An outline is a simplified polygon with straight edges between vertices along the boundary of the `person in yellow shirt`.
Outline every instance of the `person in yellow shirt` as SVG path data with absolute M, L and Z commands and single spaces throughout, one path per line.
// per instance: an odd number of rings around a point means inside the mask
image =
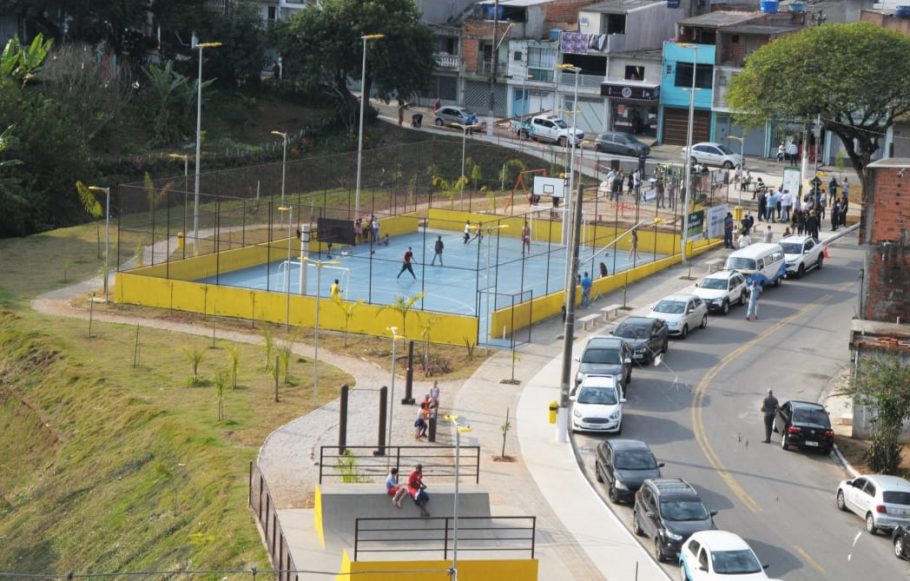
M 338 279 L 335 279 L 333 283 L 330 288 L 330 295 L 331 299 L 336 300 L 340 300 L 342 299 L 341 295 L 342 291 Z

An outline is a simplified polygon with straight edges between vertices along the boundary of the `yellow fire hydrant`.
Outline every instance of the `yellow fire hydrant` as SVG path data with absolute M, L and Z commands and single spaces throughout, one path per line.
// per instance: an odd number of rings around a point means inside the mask
M 550 424 L 556 424 L 557 420 L 557 414 L 559 406 L 558 401 L 551 401 L 548 406 L 549 410 L 548 415 L 548 419 Z

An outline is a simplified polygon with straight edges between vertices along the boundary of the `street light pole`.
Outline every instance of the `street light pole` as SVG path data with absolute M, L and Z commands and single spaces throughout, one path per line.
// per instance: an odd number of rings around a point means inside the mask
M 285 132 L 275 130 L 270 133 L 283 138 L 283 155 L 282 170 L 281 193 L 281 203 L 284 204 L 285 197 L 286 175 L 287 154 L 288 138 L 288 134 Z
M 687 138 L 685 176 L 685 193 L 683 213 L 683 228 L 681 236 L 682 254 L 681 262 L 684 267 L 687 263 L 687 249 L 688 235 L 689 209 L 692 197 L 692 185 L 691 181 L 692 162 L 692 148 L 694 117 L 695 94 L 696 90 L 697 64 L 697 53 L 698 47 L 694 44 L 683 44 L 681 43 L 677 46 L 692 48 L 693 52 L 692 82 L 690 99 Z
M 355 218 L 359 217 L 360 211 L 361 177 L 362 161 L 363 134 L 365 102 L 369 97 L 365 93 L 366 83 L 367 43 L 370 40 L 377 40 L 383 38 L 383 34 L 362 35 L 361 37 L 363 44 L 361 91 L 361 97 L 359 117 L 358 147 L 357 154 L 357 161 L 354 210 Z
M 222 46 L 222 42 L 209 42 L 205 43 L 197 43 L 196 48 L 198 48 L 199 54 L 197 89 L 197 114 L 196 137 L 195 170 L 194 203 L 194 216 L 193 225 L 194 247 L 194 255 L 198 255 L 199 237 L 199 214 L 200 192 L 201 150 L 201 131 L 202 109 L 202 81 L 203 59 L 203 50 L 206 48 L 216 48 Z
M 182 234 L 183 235 L 182 254 L 182 258 L 186 258 L 186 246 L 187 224 L 187 213 L 188 181 L 188 162 L 189 156 L 185 154 L 170 153 L 168 156 L 174 159 L 182 159 L 184 163 L 184 222 Z
M 569 232 L 569 217 L 572 212 L 574 202 L 572 197 L 574 190 L 574 167 L 578 110 L 577 109 L 578 91 L 580 68 L 569 64 L 559 64 L 556 68 L 560 70 L 571 72 L 575 74 L 575 79 L 573 101 L 573 120 L 570 139 L 567 139 L 567 146 L 571 148 L 569 158 L 569 176 L 568 185 L 565 197 L 564 212 L 565 218 L 563 222 L 562 237 L 563 241 L 568 244 Z
M 279 206 L 278 210 L 282 212 L 288 212 L 288 230 L 287 259 L 285 265 L 285 276 L 284 280 L 286 297 L 286 322 L 285 329 L 289 330 L 290 295 L 290 279 L 291 281 L 290 271 L 292 251 L 291 238 L 291 228 L 292 222 L 293 206 Z M 301 264 L 301 268 L 303 268 L 304 264 Z
M 89 190 L 95 192 L 103 192 L 105 195 L 105 248 L 103 288 L 105 303 L 109 302 L 109 265 L 110 243 L 110 187 L 89 186 Z
M 317 398 L 318 374 L 318 355 L 320 315 L 321 281 L 321 272 L 324 266 L 334 264 L 339 264 L 339 261 L 333 260 L 328 260 L 322 261 L 309 259 L 305 256 L 301 262 L 301 268 L 305 268 L 304 261 L 315 265 L 317 270 L 316 307 L 314 334 L 313 382 L 313 408 L 315 409 Z
M 391 381 L 389 407 L 389 415 L 387 444 L 390 449 L 391 448 L 393 428 L 392 424 L 395 396 L 395 382 L 397 355 L 396 349 L 397 345 L 397 339 L 400 337 L 397 333 L 397 327 L 393 326 L 389 326 L 388 329 L 392 336 L 392 362 Z
M 452 581 L 457 581 L 458 575 L 457 567 L 458 565 L 458 523 L 460 467 L 460 437 L 461 433 L 466 433 L 472 430 L 470 426 L 458 424 L 458 415 L 445 415 L 445 419 L 453 424 L 456 432 L 456 452 L 455 475 L 455 486 L 453 506 L 453 554 L 451 571 Z
M 740 169 L 741 175 L 745 176 L 746 168 L 744 153 L 744 136 L 741 137 L 732 135 L 727 138 L 741 142 L 741 162 Z M 739 188 L 739 199 L 738 206 L 742 207 L 742 187 Z

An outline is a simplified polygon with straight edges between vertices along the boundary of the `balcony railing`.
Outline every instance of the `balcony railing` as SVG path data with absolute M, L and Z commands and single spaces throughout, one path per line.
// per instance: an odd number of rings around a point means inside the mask
M 578 84 L 580 89 L 596 89 L 599 91 L 601 84 L 606 80 L 604 75 L 591 75 L 579 74 Z M 560 86 L 574 88 L 575 82 L 575 74 L 570 72 L 560 72 L 559 79 Z
M 460 64 L 458 55 L 444 54 L 439 53 L 434 55 L 436 66 L 440 68 L 449 69 L 458 69 Z
M 551 69 L 539 69 L 528 67 L 528 74 L 529 80 L 535 81 L 542 82 L 552 83 L 554 79 L 554 71 Z

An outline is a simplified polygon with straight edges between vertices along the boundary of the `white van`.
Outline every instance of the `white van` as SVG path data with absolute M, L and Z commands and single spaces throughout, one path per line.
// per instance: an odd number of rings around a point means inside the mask
M 728 256 L 725 266 L 726 270 L 735 270 L 745 274 L 748 278 L 757 280 L 764 286 L 771 284 L 779 286 L 786 273 L 785 255 L 781 246 L 775 243 L 756 243 L 735 251 Z

